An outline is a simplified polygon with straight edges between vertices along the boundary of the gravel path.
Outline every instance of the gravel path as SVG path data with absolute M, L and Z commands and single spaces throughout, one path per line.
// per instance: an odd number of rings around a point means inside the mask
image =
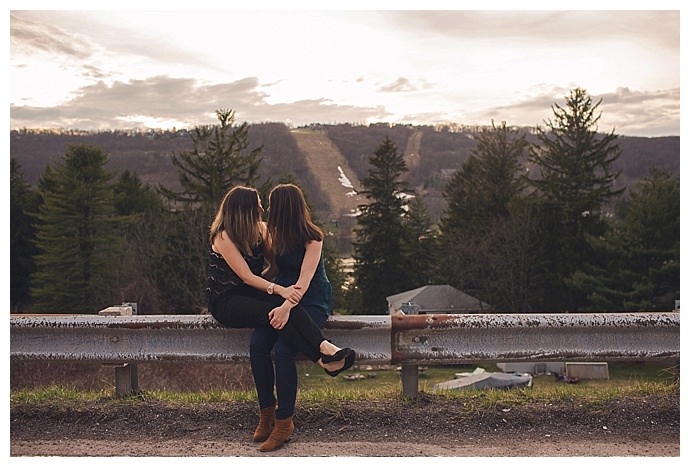
M 191 456 L 198 457 L 362 457 L 608 457 L 613 456 L 680 457 L 680 396 L 621 398 L 597 406 L 581 402 L 529 403 L 487 408 L 471 401 L 424 395 L 417 401 L 330 401 L 298 407 L 295 422 L 297 429 L 293 439 L 277 452 L 261 453 L 249 437 L 257 421 L 255 402 L 226 403 L 168 404 L 143 400 L 108 400 L 70 405 L 12 404 L 10 412 L 10 456 L 108 457 L 112 456 L 169 457 Z

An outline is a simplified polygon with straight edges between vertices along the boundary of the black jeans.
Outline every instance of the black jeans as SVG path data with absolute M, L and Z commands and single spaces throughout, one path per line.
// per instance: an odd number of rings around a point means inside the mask
M 236 291 L 231 295 L 227 295 L 213 301 L 209 305 L 209 310 L 214 318 L 220 323 L 230 328 L 255 328 L 268 327 L 273 329 L 269 322 L 268 313 L 285 301 L 282 297 L 275 295 L 269 295 L 243 284 L 237 287 Z M 321 358 L 320 345 L 325 339 L 320 329 L 301 305 L 296 305 L 290 312 L 289 318 L 283 329 L 277 331 L 281 339 L 296 351 L 300 351 L 313 362 L 317 362 Z
M 277 402 L 276 418 L 285 419 L 294 415 L 297 395 L 298 379 L 296 363 L 297 351 L 283 340 L 278 331 L 271 327 L 262 327 L 254 329 L 250 343 L 250 357 L 252 372 L 257 392 L 259 405 L 261 409 L 271 406 Z M 322 329 L 328 317 L 319 307 L 305 307 L 318 327 Z

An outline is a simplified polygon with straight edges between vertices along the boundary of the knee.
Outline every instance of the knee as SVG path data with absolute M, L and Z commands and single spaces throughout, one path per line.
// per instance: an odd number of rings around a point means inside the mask
M 267 349 L 261 346 L 254 345 L 250 345 L 250 359 L 253 360 L 257 359 L 270 358 L 270 350 Z
M 254 333 L 250 341 L 250 358 L 261 358 L 270 357 L 272 349 L 275 344 L 275 340 L 270 337 L 272 336 Z

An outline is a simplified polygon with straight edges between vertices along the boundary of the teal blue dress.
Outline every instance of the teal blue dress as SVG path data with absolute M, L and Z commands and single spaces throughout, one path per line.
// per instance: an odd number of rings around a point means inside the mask
M 322 254 L 315 272 L 309 287 L 301 299 L 300 304 L 306 308 L 313 315 L 314 312 L 323 315 L 324 321 L 332 314 L 332 286 L 326 274 L 323 254 Z M 282 286 L 289 286 L 295 284 L 299 277 L 302 264 L 306 251 L 307 250 L 303 247 L 285 255 L 277 255 L 276 262 L 279 271 L 275 282 Z

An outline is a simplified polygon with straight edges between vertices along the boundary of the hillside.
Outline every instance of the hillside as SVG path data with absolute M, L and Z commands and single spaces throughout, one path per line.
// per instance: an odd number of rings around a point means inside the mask
M 313 125 L 308 128 L 291 129 L 280 123 L 253 124 L 249 130 L 250 148 L 262 146 L 261 179 L 276 182 L 291 174 L 303 188 L 318 220 L 334 235 L 349 239 L 354 221 L 352 214 L 363 199 L 352 194 L 369 171 L 369 159 L 385 138 L 389 138 L 403 155 L 409 170 L 404 179 L 423 197 L 431 218 L 437 221 L 444 209 L 443 189 L 448 178 L 469 156 L 477 145 L 474 137 L 479 128 L 452 129 L 423 126 L 377 124 L 364 126 L 346 124 L 332 125 Z M 139 132 L 112 131 L 92 133 L 80 132 L 53 132 L 34 130 L 10 131 L 10 155 L 19 162 L 29 183 L 35 185 L 47 165 L 65 153 L 69 144 L 85 144 L 98 146 L 108 152 L 110 158 L 109 167 L 115 170 L 129 169 L 137 173 L 144 183 L 164 185 L 174 189 L 178 187 L 177 175 L 170 161 L 170 154 L 191 150 L 191 138 L 186 130 Z M 621 173 L 618 180 L 620 186 L 633 187 L 654 165 L 680 175 L 680 136 L 645 138 L 620 136 L 619 143 L 622 153 L 615 166 Z M 535 137 L 528 132 L 528 140 Z
M 338 219 L 344 216 L 352 216 L 356 213 L 358 206 L 366 201 L 364 197 L 357 194 L 360 189 L 358 178 L 350 168 L 348 162 L 324 132 L 306 129 L 298 129 L 291 132 L 301 152 L 305 155 L 311 176 L 316 180 L 321 191 L 327 199 L 329 207 L 328 219 Z

